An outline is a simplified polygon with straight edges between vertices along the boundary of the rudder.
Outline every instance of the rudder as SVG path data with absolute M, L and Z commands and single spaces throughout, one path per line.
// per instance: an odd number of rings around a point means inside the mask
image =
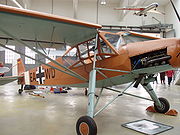
M 18 76 L 21 76 L 25 71 L 25 66 L 21 58 L 17 59 L 17 68 Z

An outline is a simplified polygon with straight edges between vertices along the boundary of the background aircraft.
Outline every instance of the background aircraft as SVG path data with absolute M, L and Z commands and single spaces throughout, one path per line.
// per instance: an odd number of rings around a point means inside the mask
M 18 43 L 29 48 L 50 61 L 49 63 L 44 63 L 43 61 L 35 59 L 22 53 L 7 47 L 1 42 L 0 46 L 37 61 L 42 65 L 25 72 L 23 64 L 18 59 L 18 69 L 20 78 L 18 83 L 23 86 L 24 84 L 33 85 L 55 85 L 81 87 L 89 87 L 88 96 L 87 115 L 79 118 L 76 124 L 76 131 L 78 135 L 97 135 L 97 127 L 93 118 L 119 97 L 125 94 L 136 97 L 152 101 L 154 102 L 154 107 L 157 112 L 166 113 L 170 107 L 169 102 L 163 97 L 158 98 L 150 84 L 154 79 L 153 75 L 156 73 L 180 67 L 180 58 L 179 54 L 180 50 L 180 40 L 175 38 L 171 39 L 163 39 L 142 35 L 137 33 L 129 32 L 113 33 L 100 31 L 101 26 L 99 25 L 76 20 L 43 13 L 0 5 L 0 36 L 13 39 Z M 64 42 L 63 46 L 68 45 L 72 47 L 61 57 L 55 60 L 51 59 L 46 55 L 36 49 L 23 39 L 33 39 L 50 41 L 57 42 Z M 118 93 L 116 97 L 102 108 L 97 110 L 97 105 L 104 89 L 107 89 Z M 132 85 L 137 88 L 140 83 L 150 96 L 151 99 L 130 94 L 125 91 Z M 122 91 L 111 88 L 111 86 L 123 84 L 126 83 L 131 83 Z M 102 88 L 95 104 L 95 88 Z
M 10 69 L 7 67 L 0 67 L 0 73 L 5 73 L 9 71 Z
M 144 7 L 131 7 L 117 8 L 113 8 L 116 10 L 127 10 L 138 11 L 133 14 L 139 16 L 145 15 L 143 16 L 147 16 L 147 14 L 148 12 L 160 14 L 165 15 L 165 13 L 158 11 L 157 12 L 157 7 L 160 5 L 157 3 L 153 3 L 149 5 L 143 8 Z
M 0 85 L 3 85 L 14 81 L 19 79 L 19 80 L 23 79 L 23 77 L 22 73 L 26 72 L 25 71 L 25 68 L 23 64 L 22 65 L 22 61 L 23 60 L 19 59 L 17 61 L 18 75 L 16 76 L 8 76 L 0 77 Z M 11 68 L 5 67 L 0 67 L 0 74 L 5 74 L 5 73 L 10 71 Z M 13 66 L 14 67 L 17 65 Z

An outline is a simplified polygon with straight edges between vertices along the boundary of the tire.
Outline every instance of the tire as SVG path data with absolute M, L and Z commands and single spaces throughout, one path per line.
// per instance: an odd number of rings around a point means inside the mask
M 85 90 L 85 96 L 89 95 L 88 94 L 88 90 L 86 88 Z
M 163 98 L 159 98 L 160 101 L 162 105 L 162 107 L 158 107 L 154 102 L 154 109 L 159 113 L 165 113 L 169 110 L 170 106 L 170 105 L 167 99 Z
M 76 124 L 76 129 L 77 135 L 97 135 L 97 127 L 95 121 L 93 120 L 94 119 L 88 116 L 83 116 L 79 118 Z
M 19 89 L 18 92 L 20 94 L 22 94 L 23 90 L 21 89 Z

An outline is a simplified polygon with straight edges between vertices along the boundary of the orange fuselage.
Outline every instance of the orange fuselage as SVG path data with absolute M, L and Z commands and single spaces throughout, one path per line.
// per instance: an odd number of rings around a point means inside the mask
M 170 58 L 169 63 L 172 67 L 176 68 L 180 67 L 180 40 L 178 39 L 159 39 L 157 40 L 153 40 L 149 41 L 141 42 L 130 43 L 126 45 L 120 47 L 118 51 L 119 54 L 102 60 L 97 60 L 96 63 L 96 67 L 103 68 L 114 69 L 118 70 L 131 71 L 133 70 L 132 67 L 131 59 L 129 58 L 136 56 L 155 51 L 162 49 L 167 49 L 167 55 L 171 55 L 171 60 Z M 41 75 L 37 73 L 39 67 L 30 70 L 29 73 L 30 84 L 32 85 L 67 85 L 80 84 L 87 83 L 87 81 L 81 80 L 76 78 L 44 65 L 42 65 L 42 69 L 40 69 L 44 72 Z M 71 71 L 72 70 L 82 76 L 88 80 L 89 78 L 89 74 L 92 69 L 92 63 L 88 63 L 90 64 L 83 65 L 76 67 L 71 67 Z M 128 74 L 126 73 L 110 71 L 101 71 L 103 74 L 109 78 L 113 77 Z M 97 74 L 97 80 L 101 80 L 105 79 L 105 77 L 98 73 Z M 62 64 L 62 57 L 58 57 L 57 61 Z M 38 77 L 41 77 L 39 76 L 43 77 L 41 84 L 39 84 Z M 51 62 L 49 64 L 59 68 L 62 69 L 62 68 Z

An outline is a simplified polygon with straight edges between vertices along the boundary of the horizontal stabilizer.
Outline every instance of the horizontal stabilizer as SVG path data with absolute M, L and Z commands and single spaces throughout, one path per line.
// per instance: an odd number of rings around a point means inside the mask
M 0 77 L 0 85 L 3 85 L 14 81 L 21 77 L 22 76 L 8 76 L 6 77 Z

